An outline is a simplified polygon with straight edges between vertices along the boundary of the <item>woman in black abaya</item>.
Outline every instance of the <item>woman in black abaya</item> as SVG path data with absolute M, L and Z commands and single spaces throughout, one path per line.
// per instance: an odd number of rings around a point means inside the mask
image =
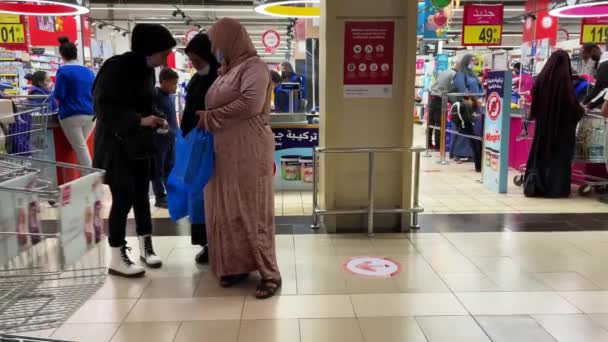
M 584 110 L 577 101 L 571 75 L 572 73 L 570 58 L 566 51 L 556 51 L 552 55 L 539 75 L 532 90 L 531 119 L 536 121 L 535 135 L 527 166 L 524 184 L 524 191 L 526 196 L 552 198 L 568 197 L 571 192 L 571 166 L 575 152 L 576 128 L 578 123 L 584 115 Z

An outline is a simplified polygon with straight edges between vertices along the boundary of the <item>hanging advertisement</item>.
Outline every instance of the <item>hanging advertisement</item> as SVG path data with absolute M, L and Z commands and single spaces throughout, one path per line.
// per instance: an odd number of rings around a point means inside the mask
M 486 187 L 498 193 L 506 193 L 508 186 L 508 170 L 510 115 L 510 105 L 512 94 L 512 76 L 510 71 L 492 71 L 487 74 L 486 109 L 484 125 L 483 172 L 483 182 Z
M 77 33 L 77 22 L 74 16 L 57 17 L 51 16 L 42 16 L 38 17 L 34 16 L 29 16 L 28 18 L 31 46 L 58 46 L 58 37 L 65 36 L 71 41 L 74 42 L 78 40 Z
M 0 47 L 10 50 L 24 51 L 28 51 L 28 46 L 26 40 L 26 35 L 24 22 L 24 18 L 18 15 L 4 14 L 0 14 Z
M 462 46 L 498 46 L 502 45 L 502 36 L 504 16 L 504 4 L 493 5 L 471 4 L 466 4 L 464 7 L 462 42 Z
M 82 258 L 90 247 L 102 239 L 102 235 L 101 227 L 97 227 L 100 219 L 95 217 L 102 214 L 100 208 L 102 176 L 98 173 L 94 173 L 60 186 L 61 200 L 61 205 L 59 210 L 60 216 L 60 239 L 62 254 L 62 260 L 66 265 L 70 265 L 76 262 Z
M 390 21 L 377 22 L 367 21 L 363 22 L 347 21 L 345 25 L 344 60 L 344 98 L 391 98 L 393 89 L 394 49 L 395 23 Z
M 423 40 L 447 40 L 447 31 L 446 27 L 448 23 L 448 18 L 444 10 L 444 9 L 436 7 L 433 0 L 425 0 L 424 7 L 424 13 Z
M 589 17 L 582 19 L 580 41 L 581 45 L 589 43 L 598 44 L 602 44 L 607 41 L 608 33 L 608 17 L 603 17 L 595 18 Z

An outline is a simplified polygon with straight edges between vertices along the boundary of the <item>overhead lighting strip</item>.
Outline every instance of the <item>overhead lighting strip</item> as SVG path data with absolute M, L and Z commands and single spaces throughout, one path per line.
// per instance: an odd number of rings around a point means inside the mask
M 270 16 L 288 18 L 316 18 L 320 17 L 320 0 L 254 0 L 254 7 L 255 11 L 261 14 Z

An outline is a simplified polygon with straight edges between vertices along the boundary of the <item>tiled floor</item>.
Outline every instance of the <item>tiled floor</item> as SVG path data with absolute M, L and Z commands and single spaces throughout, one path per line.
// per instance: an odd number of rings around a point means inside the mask
M 252 298 L 257 276 L 234 289 L 221 289 L 207 268 L 194 266 L 193 257 L 199 250 L 190 246 L 188 237 L 158 237 L 155 246 L 166 263 L 162 269 L 149 271 L 147 278 L 132 280 L 109 277 L 100 291 L 60 328 L 37 333 L 59 339 L 92 342 L 122 341 L 137 342 L 211 341 L 218 342 L 354 342 L 529 342 L 608 342 L 608 232 L 564 232 L 542 233 L 503 232 L 499 233 L 446 233 L 386 234 L 370 238 L 359 235 L 277 235 L 277 252 L 284 283 L 281 295 L 265 302 Z M 347 258 L 361 255 L 388 257 L 400 263 L 403 272 L 391 278 L 365 278 L 343 271 L 342 264 Z

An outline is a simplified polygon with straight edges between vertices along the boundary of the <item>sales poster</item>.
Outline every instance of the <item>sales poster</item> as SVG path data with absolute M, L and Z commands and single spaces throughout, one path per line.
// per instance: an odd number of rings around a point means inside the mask
M 508 186 L 508 169 L 510 114 L 510 106 L 512 94 L 512 76 L 510 71 L 492 71 L 487 74 L 486 109 L 484 127 L 483 168 L 483 181 L 485 186 L 498 193 L 506 193 Z
M 377 22 L 367 21 L 363 22 L 346 21 L 345 26 L 344 59 L 344 98 L 391 98 L 393 90 L 394 52 L 395 24 L 391 21 Z
M 423 39 L 432 41 L 443 40 L 447 40 L 447 30 L 444 30 L 445 26 L 440 27 L 436 21 L 436 14 L 442 9 L 437 7 L 433 4 L 433 0 L 425 0 L 424 5 L 424 16 L 423 35 Z M 443 18 L 445 19 L 445 15 Z
M 30 38 L 32 46 L 58 46 L 58 41 L 57 40 L 60 36 L 64 36 L 68 37 L 70 41 L 74 42 L 78 40 L 77 33 L 77 22 L 74 16 L 62 16 L 58 17 L 46 16 L 42 17 L 38 16 L 28 16 Z
M 18 15 L 4 14 L 0 14 L 0 47 L 14 51 L 28 51 L 28 45 L 26 39 L 26 35 L 24 21 L 24 17 Z
M 523 36 L 523 42 L 528 42 L 537 43 L 535 42 L 548 38 L 550 46 L 554 46 L 557 40 L 558 26 L 559 22 L 558 18 L 550 15 L 549 10 L 550 0 L 539 0 L 533 1 L 531 0 L 526 2 L 525 10 Z
M 599 17 L 597 18 L 589 17 L 582 19 L 580 41 L 581 45 L 590 43 L 597 44 L 603 44 L 606 42 L 608 34 L 608 17 Z
M 19 189 L 24 190 L 30 188 L 37 178 L 37 174 L 31 173 L 26 175 L 15 178 L 0 184 L 0 232 L 10 234 L 0 234 L 0 266 L 4 265 L 13 258 L 19 255 L 20 251 L 29 245 L 30 241 L 28 231 L 28 216 L 29 194 L 17 192 L 9 189 Z
M 60 186 L 61 202 L 60 211 L 60 237 L 62 256 L 62 260 L 65 265 L 71 265 L 81 259 L 86 253 L 89 247 L 100 241 L 102 233 L 101 227 L 97 227 L 97 223 L 102 221 L 95 216 L 101 215 L 100 205 L 102 177 L 100 173 L 94 173 L 77 179 L 64 185 Z
M 497 46 L 502 45 L 502 32 L 504 16 L 504 4 L 491 5 L 473 4 L 465 4 L 464 9 L 462 43 L 463 46 Z
M 275 140 L 275 188 L 281 190 L 311 190 L 313 182 L 313 149 L 319 146 L 319 128 L 316 126 L 303 127 L 297 127 L 273 128 Z

